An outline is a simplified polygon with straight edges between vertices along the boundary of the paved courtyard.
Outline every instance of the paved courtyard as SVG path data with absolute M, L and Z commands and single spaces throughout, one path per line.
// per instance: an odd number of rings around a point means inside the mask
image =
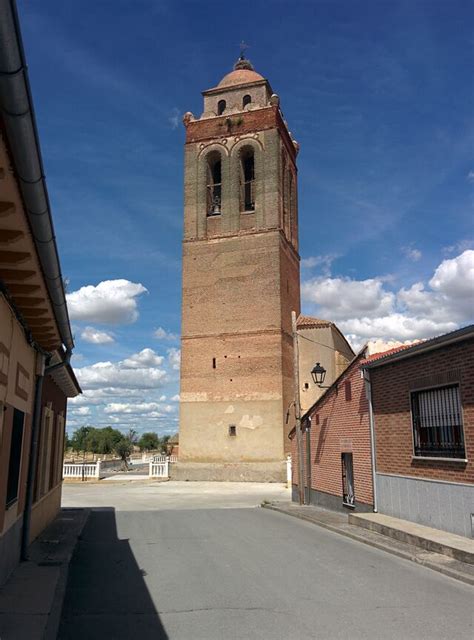
M 64 506 L 94 506 L 75 552 L 70 570 L 59 636 L 60 640 L 107 638 L 118 640 L 127 638 L 184 640 L 301 639 L 443 639 L 472 640 L 474 589 L 440 574 L 297 519 L 256 506 L 264 499 L 287 499 L 289 491 L 278 485 L 191 483 L 126 483 L 70 485 L 64 486 Z

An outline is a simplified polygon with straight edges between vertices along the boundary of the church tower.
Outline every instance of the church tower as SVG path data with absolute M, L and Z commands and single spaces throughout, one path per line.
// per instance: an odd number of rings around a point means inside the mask
M 280 110 L 279 99 L 266 79 L 256 72 L 250 62 L 242 56 L 215 88 L 204 91 L 204 112 L 199 119 L 187 112 L 184 117 L 186 132 L 182 307 L 182 334 L 179 461 L 182 472 L 178 476 L 193 479 L 221 479 L 280 480 L 284 474 L 283 462 L 288 448 L 286 414 L 293 397 L 293 353 L 291 329 L 291 311 L 300 312 L 296 155 L 298 150 Z

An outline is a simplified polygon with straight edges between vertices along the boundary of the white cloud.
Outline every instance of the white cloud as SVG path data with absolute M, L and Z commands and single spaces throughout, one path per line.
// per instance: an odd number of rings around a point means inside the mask
M 109 403 L 104 409 L 105 414 L 118 414 L 122 413 L 127 414 L 134 414 L 138 415 L 153 412 L 159 412 L 162 407 L 159 403 L 153 402 L 144 402 L 140 403 Z
M 83 407 L 74 407 L 68 411 L 70 412 L 68 413 L 72 413 L 76 416 L 89 416 L 91 412 L 90 407 L 86 406 L 81 406 Z
M 168 359 L 169 363 L 173 370 L 179 371 L 180 367 L 181 352 L 180 350 L 175 348 L 172 348 L 168 350 Z
M 474 183 L 474 170 L 470 170 L 467 175 L 467 180 L 472 183 Z
M 365 317 L 348 319 L 338 323 L 339 328 L 345 333 L 355 335 L 366 340 L 370 340 L 383 339 L 404 341 L 425 338 L 455 330 L 457 326 L 456 322 L 440 321 L 433 319 L 412 317 L 399 313 L 394 313 L 378 318 L 371 318 Z
M 86 390 L 110 388 L 135 389 L 152 389 L 163 385 L 168 378 L 165 369 L 159 368 L 163 361 L 163 357 L 159 356 L 151 349 L 145 349 L 140 352 L 131 356 L 125 360 L 114 363 L 110 362 L 98 362 L 92 365 L 76 369 L 75 371 L 82 388 Z
M 168 119 L 169 122 L 173 130 L 178 128 L 180 121 L 180 112 L 178 108 L 174 107 L 172 110 L 171 114 Z
M 357 349 L 366 341 L 380 339 L 386 340 L 408 341 L 427 338 L 454 330 L 461 324 L 472 321 L 474 293 L 474 251 L 468 250 L 454 258 L 441 261 L 427 285 L 419 281 L 407 288 L 401 288 L 398 292 L 388 291 L 386 279 L 376 278 L 359 281 L 346 278 L 332 278 L 326 277 L 314 278 L 302 284 L 302 299 L 314 306 L 314 312 L 322 317 L 335 321 Z
M 151 348 L 146 348 L 138 353 L 134 354 L 122 362 L 122 367 L 132 369 L 149 368 L 161 366 L 164 360 L 162 356 L 157 355 Z
M 310 256 L 301 260 L 301 266 L 308 269 L 316 267 L 321 267 L 322 275 L 329 275 L 331 268 L 332 264 L 339 256 L 339 254 L 330 253 L 332 254 L 328 254 L 316 256 Z
M 84 329 L 81 333 L 81 339 L 89 343 L 96 344 L 105 344 L 114 342 L 114 338 L 109 332 L 101 331 L 89 326 Z
M 174 341 L 178 339 L 180 337 L 176 334 L 168 331 L 161 327 L 159 327 L 153 332 L 154 337 L 160 340 L 165 340 Z
M 466 239 L 461 240 L 456 243 L 455 244 L 443 247 L 442 252 L 447 255 L 457 252 L 461 253 L 468 249 L 474 249 L 474 239 Z
M 148 291 L 143 285 L 123 279 L 101 281 L 97 286 L 88 285 L 66 295 L 71 320 L 76 321 L 97 322 L 107 324 L 125 324 L 135 322 L 138 317 L 137 302 L 136 297 Z
M 344 278 L 318 277 L 302 283 L 302 296 L 304 300 L 317 304 L 321 308 L 319 313 L 322 317 L 332 320 L 339 320 L 351 317 L 358 317 L 362 316 L 373 317 L 387 314 L 392 311 L 395 297 L 393 293 L 384 289 L 382 278 L 377 278 L 360 281 Z
M 437 268 L 432 278 L 429 283 L 432 289 L 436 292 L 444 299 L 445 303 L 454 309 L 455 313 L 460 313 L 462 317 L 468 317 L 472 314 L 474 295 L 474 250 L 467 250 L 455 258 L 444 260 Z
M 402 247 L 402 251 L 405 256 L 410 260 L 414 262 L 416 262 L 420 260 L 422 256 L 422 252 L 418 249 L 411 246 L 404 246 L 406 247 Z
M 175 402 L 179 402 L 180 400 L 180 396 L 181 395 L 178 394 L 174 395 L 171 399 L 171 401 Z

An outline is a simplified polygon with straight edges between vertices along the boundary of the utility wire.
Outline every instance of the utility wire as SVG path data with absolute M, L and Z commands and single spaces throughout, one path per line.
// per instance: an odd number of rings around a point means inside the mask
M 311 339 L 298 333 L 297 334 L 298 338 L 302 338 L 308 341 L 319 345 L 335 351 L 338 351 L 338 349 L 336 349 L 330 346 L 325 344 Z

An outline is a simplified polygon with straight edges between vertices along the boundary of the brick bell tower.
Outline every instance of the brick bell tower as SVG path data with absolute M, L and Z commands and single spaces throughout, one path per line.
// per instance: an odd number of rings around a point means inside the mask
M 193 479 L 284 480 L 283 462 L 288 447 L 286 413 L 293 396 L 293 352 L 291 330 L 291 311 L 300 312 L 300 296 L 296 160 L 298 145 L 292 138 L 280 110 L 279 100 L 266 79 L 256 72 L 250 62 L 242 56 L 215 88 L 204 91 L 204 112 L 199 119 L 187 112 L 183 118 L 186 131 L 182 307 L 182 335 L 179 460 L 177 477 Z

